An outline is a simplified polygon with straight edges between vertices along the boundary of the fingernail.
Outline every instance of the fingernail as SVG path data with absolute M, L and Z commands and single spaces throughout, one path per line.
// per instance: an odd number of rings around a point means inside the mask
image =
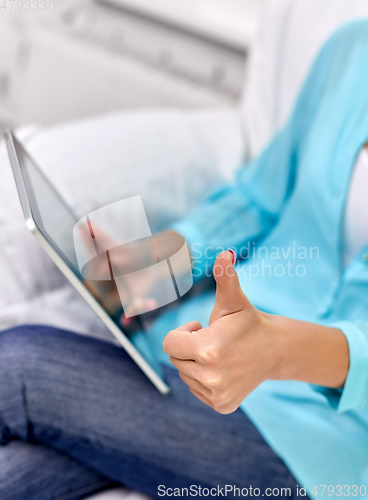
M 235 266 L 235 265 L 237 258 L 235 251 L 231 249 L 228 249 L 228 252 L 232 253 L 233 257 L 233 261 L 232 265 Z
M 130 323 L 131 325 L 132 319 L 133 318 L 128 318 L 124 317 L 122 321 L 123 326 L 129 326 Z

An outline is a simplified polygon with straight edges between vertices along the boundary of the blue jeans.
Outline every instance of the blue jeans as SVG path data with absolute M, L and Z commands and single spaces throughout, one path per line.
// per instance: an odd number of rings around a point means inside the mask
M 31 500 L 78 499 L 113 482 L 124 484 L 157 499 L 168 488 L 192 488 L 192 493 L 200 487 L 217 488 L 217 497 L 221 497 L 221 489 L 226 485 L 242 488 L 259 488 L 261 497 L 266 488 L 291 488 L 291 494 L 271 494 L 269 498 L 296 498 L 296 482 L 284 464 L 269 447 L 254 426 L 240 410 L 226 416 L 217 413 L 196 399 L 182 382 L 173 368 L 166 367 L 166 378 L 173 391 L 167 396 L 162 396 L 153 386 L 122 349 L 108 343 L 47 327 L 35 326 L 24 326 L 0 333 L 0 500 Z

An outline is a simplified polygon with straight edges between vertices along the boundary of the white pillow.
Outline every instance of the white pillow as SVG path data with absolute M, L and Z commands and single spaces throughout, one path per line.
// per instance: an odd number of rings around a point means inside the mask
M 22 133 L 29 150 L 46 174 L 80 217 L 95 209 L 134 194 L 141 194 L 153 231 L 174 218 L 180 217 L 222 179 L 229 179 L 244 158 L 244 144 L 241 134 L 239 112 L 231 108 L 207 111 L 128 111 Z M 45 323 L 95 335 L 105 335 L 106 329 L 68 284 L 47 255 L 26 228 L 4 144 L 0 143 L 0 330 L 21 323 Z

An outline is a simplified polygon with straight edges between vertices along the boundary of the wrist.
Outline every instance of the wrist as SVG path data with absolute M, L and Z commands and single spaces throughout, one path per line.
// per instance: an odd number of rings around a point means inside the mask
M 268 338 L 272 340 L 270 343 L 270 360 L 268 378 L 270 380 L 285 380 L 290 378 L 291 372 L 291 360 L 289 354 L 290 344 L 290 331 L 287 324 L 289 319 L 281 316 L 266 314 L 265 315 L 268 327 Z
M 344 334 L 338 329 L 279 316 L 273 316 L 269 315 L 268 319 L 274 342 L 275 361 L 271 374 L 273 380 L 296 380 L 333 388 L 343 387 L 349 368 L 349 350 L 347 341 Z

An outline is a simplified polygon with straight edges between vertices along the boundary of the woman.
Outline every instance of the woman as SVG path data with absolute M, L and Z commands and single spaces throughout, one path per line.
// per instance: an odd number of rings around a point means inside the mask
M 24 327 L 0 334 L 0 465 L 0 497 L 12 499 L 77 498 L 114 480 L 154 496 L 261 496 L 294 498 L 305 495 L 304 484 L 309 496 L 367 496 L 368 433 L 368 313 L 366 294 L 368 287 L 368 221 L 364 183 L 367 177 L 368 97 L 368 20 L 350 23 L 338 31 L 323 48 L 305 84 L 288 125 L 253 164 L 239 171 L 234 185 L 220 188 L 193 214 L 172 228 L 186 237 L 192 248 L 194 276 L 201 277 L 211 268 L 217 283 L 216 302 L 211 292 L 192 299 L 156 320 L 147 340 L 157 359 L 165 363 L 166 377 L 173 391 L 169 397 L 162 397 L 118 347 L 45 327 Z M 240 259 L 234 272 L 232 252 L 220 252 L 220 248 L 233 248 Z M 164 339 L 164 349 L 179 372 L 170 367 L 161 345 Z M 164 336 L 174 323 L 179 327 Z

